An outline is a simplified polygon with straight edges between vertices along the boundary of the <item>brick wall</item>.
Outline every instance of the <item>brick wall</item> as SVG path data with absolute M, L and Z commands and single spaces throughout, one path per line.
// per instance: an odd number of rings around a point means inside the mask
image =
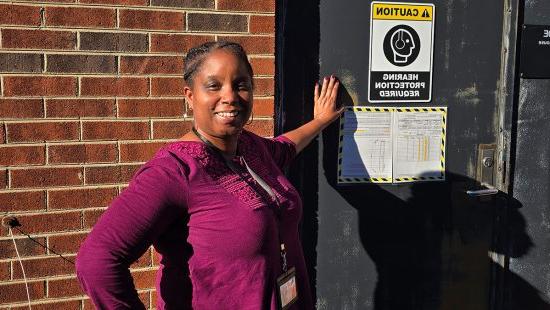
M 254 121 L 249 127 L 260 135 L 273 135 L 274 51 L 274 0 L 57 0 L 0 2 L 0 68 L 1 84 L 0 115 L 0 216 L 15 215 L 22 224 L 21 228 L 52 249 L 74 260 L 79 245 L 111 200 L 124 188 L 134 172 L 162 145 L 179 137 L 189 130 L 192 117 L 182 98 L 182 78 L 183 58 L 187 48 L 208 40 L 232 40 L 242 43 L 249 54 L 256 74 Z M 82 293 L 75 279 L 74 266 L 16 232 L 17 243 L 29 281 L 33 309 L 91 309 L 91 304 Z M 26 292 L 19 265 L 7 228 L 0 229 L 0 308 L 26 308 Z M 153 279 L 157 264 L 154 252 L 150 250 L 133 265 L 132 273 L 144 304 L 154 307 Z

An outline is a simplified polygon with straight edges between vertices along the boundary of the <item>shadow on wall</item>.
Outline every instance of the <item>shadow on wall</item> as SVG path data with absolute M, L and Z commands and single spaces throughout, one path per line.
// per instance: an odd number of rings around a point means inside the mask
M 506 269 L 505 262 L 499 262 L 499 254 L 506 254 L 510 257 L 522 257 L 534 246 L 526 231 L 526 221 L 518 211 L 521 206 L 519 202 L 501 192 L 495 197 L 483 200 L 466 196 L 466 190 L 479 187 L 476 181 L 468 177 L 447 172 L 445 182 L 432 182 L 405 184 L 395 186 L 370 184 L 340 186 L 336 184 L 337 176 L 337 150 L 334 146 L 334 141 L 338 141 L 338 125 L 336 121 L 323 132 L 323 166 L 326 179 L 332 188 L 351 206 L 357 210 L 361 245 L 375 264 L 377 275 L 374 303 L 375 310 L 396 309 L 489 309 L 491 296 L 498 300 L 502 298 L 501 279 L 507 282 L 506 287 L 514 288 L 516 296 L 522 296 L 521 305 L 504 304 L 501 309 L 550 309 L 550 305 L 532 285 Z M 346 106 L 352 105 L 351 98 L 343 86 L 338 100 Z M 359 299 L 371 299 L 368 292 L 359 292 Z

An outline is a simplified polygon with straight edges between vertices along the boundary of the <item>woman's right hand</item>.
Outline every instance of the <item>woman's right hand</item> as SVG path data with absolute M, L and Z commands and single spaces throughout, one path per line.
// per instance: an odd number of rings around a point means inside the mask
M 337 108 L 336 101 L 339 86 L 339 82 L 337 78 L 332 75 L 324 78 L 321 87 L 317 82 L 314 91 L 314 120 L 320 121 L 323 128 L 327 126 L 339 117 L 344 110 L 343 107 L 339 109 Z

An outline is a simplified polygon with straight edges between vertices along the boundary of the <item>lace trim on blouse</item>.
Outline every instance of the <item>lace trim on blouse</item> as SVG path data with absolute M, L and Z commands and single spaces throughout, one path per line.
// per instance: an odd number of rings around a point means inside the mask
M 252 209 L 256 209 L 269 205 L 275 206 L 274 200 L 253 178 L 244 168 L 239 172 L 240 176 L 231 170 L 223 160 L 203 143 L 194 141 L 181 141 L 166 145 L 162 150 L 184 154 L 193 158 L 204 170 L 214 182 Z M 273 171 L 273 169 L 278 169 L 270 155 L 265 152 L 264 145 L 259 146 L 255 140 L 248 134 L 244 133 L 239 137 L 238 152 L 239 156 L 237 156 L 233 159 L 238 167 L 244 167 L 239 158 L 244 158 L 249 167 L 265 181 L 272 189 L 277 198 L 281 207 L 287 206 L 288 200 L 283 193 L 289 190 L 277 180 L 277 176 L 281 174 L 280 171 Z M 158 155 L 165 153 L 161 151 Z

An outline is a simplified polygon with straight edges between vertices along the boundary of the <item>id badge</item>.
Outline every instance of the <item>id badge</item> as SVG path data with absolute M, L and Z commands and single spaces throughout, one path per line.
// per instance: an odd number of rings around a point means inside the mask
M 293 266 L 285 273 L 278 277 L 277 282 L 278 299 L 279 303 L 279 309 L 283 310 L 287 309 L 298 300 L 298 294 L 296 276 L 295 268 Z

